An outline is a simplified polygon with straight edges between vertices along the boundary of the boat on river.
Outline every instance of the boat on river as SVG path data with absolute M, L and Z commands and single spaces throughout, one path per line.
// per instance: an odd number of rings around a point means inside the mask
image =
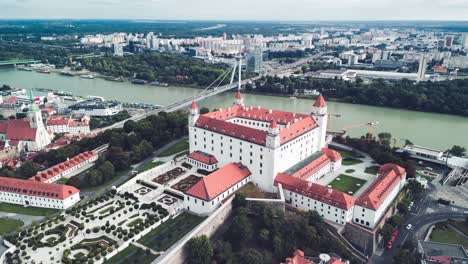
M 90 74 L 83 74 L 85 75 L 80 75 L 81 78 L 88 79 L 94 79 L 94 76 Z

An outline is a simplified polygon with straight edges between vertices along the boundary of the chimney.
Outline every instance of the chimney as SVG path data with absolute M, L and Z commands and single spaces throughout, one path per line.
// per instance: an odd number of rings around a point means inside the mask
M 333 190 L 332 188 L 329 188 L 328 191 L 329 194 L 332 194 Z
M 307 183 L 308 188 L 311 188 L 312 187 L 312 183 L 313 182 L 309 181 Z

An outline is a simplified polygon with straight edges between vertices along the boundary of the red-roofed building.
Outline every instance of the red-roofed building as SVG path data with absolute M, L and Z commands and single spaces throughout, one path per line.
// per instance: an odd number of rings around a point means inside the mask
M 88 119 L 74 120 L 70 117 L 67 117 L 59 115 L 54 115 L 56 116 L 52 116 L 47 120 L 46 125 L 48 131 L 52 131 L 54 134 L 58 134 L 62 133 L 75 135 L 88 134 L 90 133 L 90 129 Z
M 238 189 L 250 181 L 250 177 L 251 173 L 249 169 L 241 163 L 229 163 L 218 170 L 204 177 L 189 189 L 185 192 L 184 203 L 185 208 L 188 210 L 201 215 L 206 215 L 211 213 L 218 208 L 219 205 L 222 200 L 231 195 Z
M 435 65 L 437 66 L 433 66 L 432 70 L 436 73 L 447 73 L 448 70 L 447 67 L 443 66 L 439 66 Z
M 306 257 L 303 251 L 297 249 L 294 253 L 292 258 L 288 258 L 282 263 L 280 264 L 343 264 L 346 262 L 342 262 L 339 258 L 333 257 L 327 254 L 320 254 L 319 257 Z
M 52 184 L 4 177 L 0 177 L 0 201 L 3 202 L 23 205 L 59 209 L 65 209 L 71 207 L 80 200 L 79 194 L 79 190 L 71 186 L 59 184 Z
M 380 167 L 377 178 L 359 197 L 356 202 L 353 219 L 354 223 L 373 229 L 374 229 L 379 222 L 381 218 L 386 212 L 400 191 L 404 187 L 406 180 L 406 171 L 401 167 L 394 164 L 385 164 Z
M 48 183 L 52 183 L 62 178 L 69 178 L 77 174 L 82 171 L 82 168 L 91 166 L 98 158 L 97 152 L 92 151 L 86 151 L 66 161 L 40 172 L 33 176 L 28 180 L 33 181 Z
M 197 151 L 208 153 L 217 158 L 220 167 L 232 162 L 240 162 L 247 165 L 252 173 L 253 182 L 262 190 L 274 191 L 273 182 L 277 173 L 284 171 L 322 149 L 326 144 L 325 140 L 327 116 L 327 105 L 318 107 L 312 106 L 312 114 L 305 114 L 274 110 L 259 107 L 244 106 L 242 96 L 238 91 L 235 96 L 233 106 L 216 111 L 200 115 L 197 107 L 190 107 L 189 124 L 190 153 Z
M 298 209 L 306 211 L 313 210 L 317 211 L 325 220 L 342 225 L 351 220 L 353 215 L 354 198 L 347 194 L 318 184 L 312 183 L 302 179 L 293 177 L 283 173 L 279 173 L 276 177 L 274 182 L 275 186 L 281 185 L 285 199 L 290 205 Z
M 192 165 L 210 172 L 213 171 L 218 168 L 218 162 L 216 158 L 212 155 L 201 151 L 197 151 L 190 153 L 187 158 L 187 162 Z

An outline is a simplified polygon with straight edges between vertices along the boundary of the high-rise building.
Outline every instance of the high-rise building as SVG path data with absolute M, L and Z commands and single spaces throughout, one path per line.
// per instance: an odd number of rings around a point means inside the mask
M 454 37 L 453 35 L 448 35 L 450 36 L 446 36 L 446 47 L 451 47 L 453 43 Z
M 419 64 L 418 70 L 418 74 L 417 81 L 423 81 L 425 80 L 425 76 L 427 64 L 427 59 L 425 55 L 426 54 L 421 54 Z
M 377 61 L 382 59 L 382 52 L 381 50 L 377 50 L 373 55 L 372 58 L 372 62 L 375 63 Z
M 246 61 L 247 71 L 250 72 L 260 73 L 262 70 L 263 59 L 263 55 L 262 48 L 260 47 L 255 47 L 254 49 L 247 54 Z
M 123 45 L 121 44 L 116 43 L 114 44 L 113 45 L 113 55 L 116 56 L 123 56 Z
M 464 33 L 466 34 L 463 34 L 462 41 L 462 45 L 464 50 L 468 50 L 468 33 Z

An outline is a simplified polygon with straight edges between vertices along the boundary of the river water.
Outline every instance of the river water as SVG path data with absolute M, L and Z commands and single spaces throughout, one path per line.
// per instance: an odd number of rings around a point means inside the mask
M 348 134 L 352 136 L 360 136 L 368 132 L 369 126 L 363 125 L 369 122 L 380 122 L 376 125 L 371 127 L 373 133 L 390 132 L 392 136 L 401 140 L 408 139 L 419 145 L 445 150 L 456 144 L 468 147 L 468 118 L 458 116 L 437 114 L 387 108 L 341 103 L 328 102 L 329 111 L 333 114 L 338 114 L 342 117 L 331 117 L 330 130 L 337 131 L 348 127 Z M 19 88 L 47 88 L 85 96 L 89 95 L 100 96 L 125 102 L 139 102 L 165 105 L 199 93 L 199 89 L 179 87 L 159 87 L 144 85 L 136 85 L 126 82 L 121 83 L 108 81 L 99 78 L 91 80 L 78 77 L 68 77 L 53 73 L 49 74 L 22 71 L 11 68 L 0 68 L 0 84 L 7 84 Z M 257 106 L 303 113 L 309 113 L 314 102 L 310 100 L 258 95 L 245 95 L 245 105 Z M 198 105 L 213 108 L 227 107 L 233 103 L 233 93 L 223 93 L 201 101 Z

